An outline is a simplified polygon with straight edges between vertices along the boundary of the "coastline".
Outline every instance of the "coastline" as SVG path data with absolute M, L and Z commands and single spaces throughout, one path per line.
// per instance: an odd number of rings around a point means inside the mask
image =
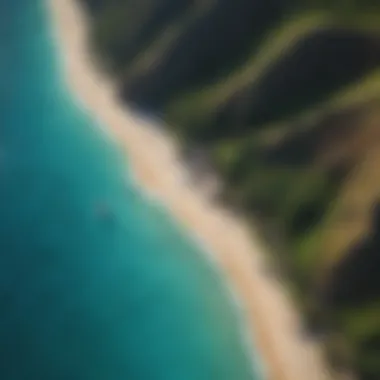
M 246 224 L 227 210 L 210 202 L 202 191 L 189 187 L 186 180 L 187 169 L 179 162 L 174 138 L 137 117 L 115 99 L 112 82 L 96 70 L 87 49 L 87 21 L 83 12 L 74 0 L 45 0 L 51 15 L 56 41 L 62 54 L 62 68 L 65 75 L 63 79 L 85 110 L 93 115 L 104 132 L 122 149 L 126 151 L 138 185 L 151 196 L 163 203 L 174 218 L 202 244 L 211 262 L 216 264 L 217 269 L 226 280 L 227 285 L 242 316 L 243 329 L 250 348 L 258 350 L 267 380 L 326 380 L 330 378 L 323 360 L 321 351 L 317 344 L 305 341 L 300 334 L 301 322 L 297 312 L 283 287 L 263 271 L 263 250 L 253 238 Z

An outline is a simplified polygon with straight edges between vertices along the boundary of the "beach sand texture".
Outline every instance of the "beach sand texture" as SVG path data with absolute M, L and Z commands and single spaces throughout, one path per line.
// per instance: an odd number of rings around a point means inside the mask
M 127 155 L 135 176 L 143 188 L 163 202 L 176 219 L 180 223 L 203 242 L 224 275 L 238 302 L 246 329 L 247 338 L 258 350 L 265 368 L 266 377 L 271 380 L 326 380 L 331 378 L 318 345 L 306 340 L 301 335 L 301 318 L 282 285 L 266 273 L 263 263 L 263 250 L 244 222 L 227 210 L 212 202 L 204 191 L 188 186 L 186 166 L 181 165 L 177 157 L 177 147 L 175 139 L 160 129 L 150 126 L 148 122 L 139 119 L 116 99 L 112 81 L 98 71 L 89 54 L 87 40 L 87 30 L 88 24 L 85 13 L 80 8 L 75 0 L 46 0 L 51 14 L 57 44 L 62 54 L 62 68 L 64 72 L 64 80 L 73 92 L 81 106 L 97 120 L 107 134 Z

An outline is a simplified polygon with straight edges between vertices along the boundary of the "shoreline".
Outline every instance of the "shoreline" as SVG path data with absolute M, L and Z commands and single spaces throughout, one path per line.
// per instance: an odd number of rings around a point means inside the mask
M 243 337 L 243 343 L 251 355 L 254 364 L 259 364 L 258 372 L 263 372 L 267 380 L 330 380 L 320 349 L 317 344 L 305 341 L 300 332 L 301 326 L 300 317 L 283 287 L 263 271 L 263 250 L 253 238 L 246 224 L 227 210 L 211 202 L 203 192 L 188 186 L 186 167 L 178 160 L 177 145 L 173 136 L 150 126 L 148 122 L 137 116 L 124 104 L 118 103 L 112 82 L 97 70 L 89 55 L 87 40 L 87 19 L 75 0 L 46 0 L 55 40 L 61 53 L 62 79 L 79 102 L 80 107 L 92 115 L 105 134 L 127 154 L 136 185 L 151 198 L 163 204 L 172 217 L 191 234 L 222 278 L 237 310 Z

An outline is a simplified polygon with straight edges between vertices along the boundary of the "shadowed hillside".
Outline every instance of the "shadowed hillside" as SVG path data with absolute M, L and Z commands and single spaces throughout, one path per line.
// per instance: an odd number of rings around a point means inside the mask
M 93 20 L 91 44 L 103 67 L 116 77 L 120 98 L 143 111 L 159 115 L 180 139 L 187 154 L 201 150 L 211 166 L 224 180 L 225 185 L 220 195 L 225 203 L 239 210 L 263 232 L 273 246 L 272 258 L 281 264 L 281 273 L 305 314 L 305 324 L 320 337 L 330 361 L 337 369 L 350 369 L 362 380 L 380 380 L 380 230 L 378 201 L 380 192 L 380 0 L 92 0 L 78 0 L 87 7 Z

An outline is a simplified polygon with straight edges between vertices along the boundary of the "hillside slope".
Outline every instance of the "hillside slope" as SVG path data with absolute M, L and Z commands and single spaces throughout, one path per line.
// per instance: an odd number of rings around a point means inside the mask
M 87 6 L 93 20 L 92 45 L 103 66 L 115 76 L 123 99 L 144 111 L 160 115 L 184 143 L 184 150 L 191 153 L 193 146 L 206 152 L 208 161 L 226 182 L 221 198 L 242 211 L 247 218 L 260 225 L 273 245 L 273 257 L 282 264 L 281 269 L 305 314 L 310 330 L 322 338 L 329 360 L 338 368 L 353 368 L 361 380 L 380 380 L 380 242 L 380 2 L 376 0 L 115 0 L 77 0 Z

